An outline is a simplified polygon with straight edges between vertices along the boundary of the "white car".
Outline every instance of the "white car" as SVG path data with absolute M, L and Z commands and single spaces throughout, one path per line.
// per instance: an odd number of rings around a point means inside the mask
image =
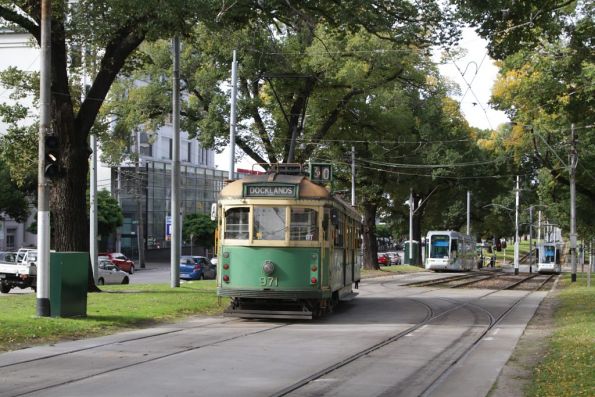
M 130 280 L 129 278 L 129 274 L 121 270 L 109 260 L 104 259 L 98 261 L 98 274 L 97 283 L 98 285 L 113 284 L 129 284 Z

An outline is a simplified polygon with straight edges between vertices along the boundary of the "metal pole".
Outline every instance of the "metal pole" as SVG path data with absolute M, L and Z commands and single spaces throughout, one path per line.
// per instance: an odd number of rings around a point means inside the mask
M 533 244 L 532 240 L 533 226 L 533 206 L 530 206 L 529 209 L 529 253 L 530 257 L 529 264 L 529 273 L 532 273 L 533 257 Z
M 589 287 L 590 289 L 591 283 L 591 273 L 593 265 L 594 256 L 593 251 L 593 238 L 591 241 L 590 247 L 590 251 L 589 264 L 587 272 L 587 287 Z
M 98 275 L 98 253 L 97 240 L 98 232 L 97 209 L 97 138 L 95 134 L 91 134 L 90 139 L 91 140 L 92 154 L 90 172 L 90 220 L 89 239 L 90 255 L 94 281 L 97 283 Z
M 541 217 L 542 213 L 540 209 L 538 212 L 538 228 L 537 243 L 539 244 L 541 241 Z
M 180 248 L 180 199 L 179 195 L 180 185 L 180 86 L 179 58 L 180 54 L 180 42 L 177 35 L 173 40 L 173 93 L 172 97 L 173 139 L 171 195 L 172 238 L 171 243 L 171 255 L 170 260 L 171 274 L 171 288 L 180 286 L 179 274 Z
M 236 125 L 237 85 L 237 71 L 236 50 L 233 50 L 232 74 L 231 77 L 231 103 L 230 126 L 230 166 L 228 178 L 230 180 L 234 179 L 235 157 L 235 145 Z
M 467 191 L 467 221 L 466 234 L 469 235 L 470 235 L 470 217 L 471 199 L 471 192 L 469 191 Z
M 117 195 L 118 207 L 122 209 L 121 192 L 121 167 L 119 164 L 117 167 Z M 116 252 L 121 252 L 121 229 L 119 226 L 116 233 Z
M 577 241 L 576 228 L 576 180 L 575 182 L 577 160 L 575 128 L 573 123 L 571 126 L 571 142 L 570 165 L 570 242 L 571 264 L 571 282 L 576 282 L 577 277 L 576 248 Z
M 409 219 L 409 265 L 413 265 L 412 261 L 413 257 L 412 253 L 413 251 L 413 220 L 414 202 L 413 198 L 412 189 L 410 190 L 409 205 L 410 210 Z
M 517 175 L 516 182 L 515 207 L 515 231 L 514 254 L 514 273 L 515 275 L 519 273 L 519 214 L 519 204 L 520 198 L 519 181 L 520 177 Z
M 38 136 L 38 179 L 37 246 L 38 253 L 37 272 L 36 311 L 37 316 L 49 317 L 51 313 L 49 295 L 50 285 L 49 281 L 50 268 L 50 227 L 49 200 L 45 175 L 45 138 L 50 132 L 51 116 L 50 112 L 51 90 L 51 0 L 41 0 L 41 44 L 40 99 L 40 126 Z
M 135 163 L 135 172 L 136 176 L 135 189 L 136 209 L 137 215 L 137 226 L 136 230 L 137 236 L 137 245 L 139 265 L 140 268 L 145 268 L 144 235 L 144 214 L 142 209 L 141 192 L 145 194 L 145 190 L 141 183 L 145 180 L 141 177 L 140 168 L 141 147 L 140 142 L 140 131 L 137 131 L 136 138 L 136 149 L 137 155 Z
M 355 148 L 356 147 L 352 146 L 351 155 L 351 207 L 355 207 L 356 203 L 355 188 Z

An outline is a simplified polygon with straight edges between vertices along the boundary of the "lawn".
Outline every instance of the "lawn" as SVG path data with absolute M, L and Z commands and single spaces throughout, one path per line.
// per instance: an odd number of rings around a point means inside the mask
M 562 289 L 559 294 L 560 305 L 555 314 L 555 330 L 551 339 L 548 352 L 544 360 L 534 369 L 533 382 L 527 394 L 531 397 L 566 397 L 591 396 L 595 395 L 595 276 L 592 282 L 591 288 L 586 288 L 586 274 L 580 274 L 576 283 L 570 283 L 570 275 L 566 274 L 561 283 Z
M 381 266 L 379 270 L 362 269 L 361 274 L 361 278 L 368 278 L 384 276 L 392 275 L 393 274 L 408 273 L 424 271 L 425 269 L 420 267 L 407 265 L 395 265 L 393 266 Z
M 88 293 L 87 318 L 53 318 L 36 316 L 36 298 L 34 294 L 12 294 L 0 297 L 0 351 L 13 350 L 31 345 L 35 345 L 90 336 L 102 335 L 126 329 L 141 328 L 149 325 L 173 321 L 184 316 L 202 314 L 209 315 L 219 313 L 224 309 L 224 305 L 219 306 L 215 291 L 215 281 L 197 281 L 182 284 L 180 288 L 171 289 L 167 284 L 101 286 L 103 293 Z

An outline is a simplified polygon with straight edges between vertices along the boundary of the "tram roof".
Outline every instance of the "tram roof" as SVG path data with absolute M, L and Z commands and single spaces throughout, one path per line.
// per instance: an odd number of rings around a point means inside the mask
M 220 192 L 220 198 L 242 198 L 244 193 L 244 184 L 261 184 L 274 185 L 276 184 L 295 185 L 299 186 L 299 199 L 330 199 L 332 194 L 324 187 L 313 182 L 303 176 L 278 174 L 265 174 L 261 175 L 250 175 L 238 180 L 236 180 L 226 185 Z

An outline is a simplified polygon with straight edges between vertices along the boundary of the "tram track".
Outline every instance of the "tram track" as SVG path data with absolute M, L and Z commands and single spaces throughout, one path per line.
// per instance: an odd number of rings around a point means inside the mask
M 528 291 L 515 301 L 501 314 L 495 315 L 487 309 L 473 302 L 461 302 L 453 299 L 443 298 L 438 298 L 455 304 L 456 305 L 437 314 L 429 304 L 410 296 L 402 298 L 423 304 L 428 312 L 426 318 L 420 322 L 376 344 L 354 354 L 307 377 L 269 396 L 272 397 L 280 397 L 288 395 L 298 390 L 330 373 L 348 365 L 353 362 L 402 338 L 407 335 L 447 314 L 463 308 L 472 307 L 481 311 L 488 317 L 488 323 L 483 331 L 456 357 L 423 389 L 420 395 L 428 396 L 437 384 L 447 377 L 454 367 L 472 351 L 486 336 L 490 331 L 505 319 L 508 314 L 518 307 L 521 302 L 543 287 L 552 278 L 550 277 L 543 282 L 533 291 Z M 510 289 L 510 284 L 502 288 L 493 290 L 474 299 L 478 301 L 496 293 Z M 437 288 L 421 292 L 421 294 L 442 289 Z M 380 286 L 387 288 L 388 282 L 382 282 Z M 522 279 L 521 283 L 525 281 L 534 277 Z M 515 285 L 521 284 L 517 282 Z
M 14 397 L 18 397 L 40 392 L 73 383 L 89 379 L 139 365 L 154 362 L 163 359 L 193 351 L 246 337 L 263 333 L 289 326 L 292 322 L 286 322 L 274 326 L 252 332 L 246 332 L 226 338 L 219 339 L 212 342 L 180 349 L 163 354 L 130 363 L 112 367 L 104 370 L 95 372 L 91 374 L 72 378 L 40 387 L 30 389 L 10 396 Z M 78 349 L 71 351 L 29 360 L 22 361 L 2 366 L 0 368 L 4 368 L 21 365 L 35 361 L 40 361 L 70 354 L 93 350 L 103 347 L 151 338 L 152 337 L 159 337 L 191 329 L 202 328 L 207 326 L 242 321 L 238 319 L 230 319 L 227 321 L 223 321 L 201 325 L 196 327 L 189 327 L 177 330 L 141 337 L 115 341 L 86 348 Z

